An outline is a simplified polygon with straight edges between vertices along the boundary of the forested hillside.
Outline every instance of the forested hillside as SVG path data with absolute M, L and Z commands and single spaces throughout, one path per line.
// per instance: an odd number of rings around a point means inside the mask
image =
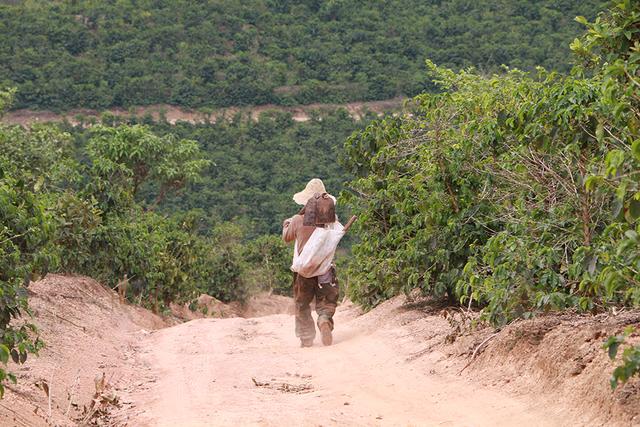
M 99 109 L 165 103 L 188 107 L 213 107 L 275 103 L 283 105 L 384 99 L 402 95 L 410 97 L 433 87 L 423 70 L 425 58 L 444 66 L 456 68 L 474 66 L 484 71 L 495 71 L 501 63 L 529 70 L 539 65 L 565 72 L 570 67 L 567 43 L 581 31 L 572 18 L 577 15 L 592 17 L 606 3 L 598 0 L 460 0 L 444 1 L 388 0 L 384 1 L 344 0 L 319 1 L 255 0 L 249 1 L 123 0 L 113 1 L 70 0 L 52 1 L 14 0 L 0 2 L 0 87 L 18 87 L 14 108 L 67 110 L 75 107 Z

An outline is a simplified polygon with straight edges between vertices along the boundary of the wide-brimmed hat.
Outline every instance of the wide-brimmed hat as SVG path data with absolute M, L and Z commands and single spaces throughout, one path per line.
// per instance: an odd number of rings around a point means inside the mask
M 310 198 L 314 196 L 315 193 L 325 193 L 326 191 L 325 187 L 321 179 L 315 178 L 309 181 L 303 191 L 297 193 L 293 196 L 293 200 L 299 205 L 305 205 Z

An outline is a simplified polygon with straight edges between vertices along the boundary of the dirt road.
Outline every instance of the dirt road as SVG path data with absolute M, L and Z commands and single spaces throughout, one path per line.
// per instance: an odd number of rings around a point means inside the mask
M 496 334 L 491 326 L 460 332 L 463 311 L 396 296 L 363 315 L 350 304 L 340 305 L 336 319 L 335 346 L 300 349 L 293 333 L 293 316 L 281 314 L 253 318 L 201 319 L 175 325 L 176 317 L 162 318 L 142 308 L 120 302 L 117 293 L 93 280 L 82 276 L 50 275 L 30 286 L 29 303 L 46 347 L 24 365 L 8 365 L 18 378 L 18 384 L 7 384 L 5 396 L 0 403 L 0 426 L 74 426 L 78 425 L 179 426 L 217 425 L 301 426 L 495 426 L 640 426 L 640 378 L 611 391 L 608 380 L 614 365 L 602 348 L 604 337 L 620 333 L 628 324 L 639 325 L 640 311 L 627 311 L 616 316 L 606 313 L 596 316 L 561 313 L 515 322 Z M 249 301 L 246 317 L 288 312 L 291 301 L 283 297 L 264 296 Z M 479 345 L 494 336 L 462 375 L 458 375 Z M 101 390 L 96 408 L 96 378 L 103 377 L 109 384 L 106 395 Z
M 457 376 L 436 362 L 439 354 L 427 354 L 420 357 L 410 357 L 425 344 L 407 334 L 407 325 L 396 325 L 391 319 L 358 317 L 354 306 L 339 307 L 333 347 L 322 347 L 317 336 L 315 347 L 300 349 L 293 333 L 293 317 L 286 315 L 274 315 L 260 318 L 200 319 L 147 334 L 138 344 L 138 369 L 140 377 L 123 397 L 125 407 L 119 417 L 130 425 L 143 426 L 255 425 L 264 426 L 330 426 L 334 425 L 453 426 L 546 426 L 567 424 L 560 411 L 526 397 L 516 397 L 472 383 L 462 376 Z
M 158 120 L 162 117 L 172 124 L 182 121 L 192 123 L 198 123 L 215 122 L 221 119 L 229 119 L 240 113 L 250 116 L 253 120 L 258 120 L 261 114 L 269 111 L 290 112 L 294 121 L 303 122 L 310 120 L 314 111 L 331 111 L 343 108 L 354 118 L 359 119 L 368 111 L 378 114 L 400 110 L 405 98 L 394 98 L 389 100 L 354 102 L 343 104 L 311 104 L 288 107 L 272 104 L 255 106 L 220 108 L 205 113 L 181 108 L 173 105 L 163 104 L 135 107 L 127 109 L 117 108 L 106 110 L 112 115 L 125 118 L 132 116 L 143 117 L 150 114 L 154 120 Z M 40 111 L 36 110 L 23 109 L 8 112 L 0 118 L 0 122 L 9 125 L 29 125 L 35 123 L 58 122 L 67 121 L 74 125 L 80 124 L 80 116 L 86 122 L 93 120 L 99 120 L 103 112 L 89 109 L 76 109 L 61 114 L 45 110 Z

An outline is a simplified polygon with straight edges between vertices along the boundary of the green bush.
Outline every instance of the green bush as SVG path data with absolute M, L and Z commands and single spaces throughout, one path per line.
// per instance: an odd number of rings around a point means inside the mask
M 5 369 L 10 356 L 15 363 L 25 363 L 28 353 L 37 353 L 43 344 L 37 335 L 37 329 L 30 321 L 27 300 L 27 288 L 31 280 L 45 274 L 49 268 L 55 268 L 56 259 L 50 245 L 53 229 L 53 220 L 45 211 L 43 200 L 31 191 L 22 181 L 14 179 L 4 173 L 4 163 L 0 161 L 0 398 L 4 393 L 4 381 L 8 379 L 15 383 L 17 378 Z
M 639 306 L 640 280 L 637 264 L 640 257 L 638 218 L 640 214 L 638 96 L 640 60 L 635 47 L 640 39 L 638 6 L 627 1 L 620 3 L 591 23 L 585 37 L 571 44 L 581 61 L 569 76 L 539 70 L 535 75 L 507 69 L 500 75 L 484 76 L 470 69 L 458 73 L 427 63 L 441 93 L 416 96 L 414 109 L 404 116 L 383 119 L 355 134 L 345 143 L 345 165 L 357 178 L 348 184 L 345 199 L 360 218 L 356 226 L 363 238 L 353 249 L 350 294 L 357 301 L 370 307 L 395 294 L 418 287 L 426 293 L 482 307 L 483 318 L 497 325 L 547 310 L 575 307 L 580 310 L 602 310 L 614 305 Z
M 264 290 L 278 294 L 287 295 L 291 294 L 292 273 L 289 268 L 291 264 L 292 252 L 291 248 L 283 242 L 280 236 L 274 235 L 264 235 L 247 242 L 244 246 L 243 257 L 247 265 L 245 272 L 246 279 L 250 289 Z
M 60 171 L 55 161 L 56 153 L 48 150 L 55 147 L 53 134 L 42 128 L 35 128 L 31 133 L 0 125 L 0 399 L 3 395 L 6 379 L 16 383 L 16 377 L 5 369 L 10 358 L 16 363 L 25 363 L 30 352 L 36 354 L 43 344 L 39 338 L 37 328 L 29 320 L 27 289 L 29 283 L 57 266 L 57 253 L 52 244 L 52 238 L 55 231 L 55 221 L 47 209 L 48 199 L 42 190 L 58 181 Z M 0 91 L 0 116 L 11 103 L 12 91 Z

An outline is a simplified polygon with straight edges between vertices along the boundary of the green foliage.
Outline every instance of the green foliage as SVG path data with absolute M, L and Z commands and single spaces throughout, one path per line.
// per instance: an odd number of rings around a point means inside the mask
M 0 4 L 0 24 L 4 42 L 0 48 L 0 84 L 18 87 L 16 107 L 57 109 L 122 107 L 166 103 L 193 108 L 277 103 L 283 105 L 382 99 L 401 95 L 412 96 L 432 87 L 421 67 L 427 57 L 450 68 L 474 65 L 489 72 L 504 64 L 531 70 L 537 65 L 564 70 L 568 69 L 566 41 L 576 36 L 580 26 L 571 19 L 578 14 L 591 15 L 605 4 L 601 0 L 536 1 L 528 0 L 436 1 L 394 0 L 375 2 L 361 0 L 324 2 L 314 1 L 295 2 L 275 0 L 193 2 L 185 0 L 96 2 L 91 0 L 44 2 L 20 0 Z
M 212 253 L 209 258 L 211 263 L 211 274 L 207 281 L 207 288 L 208 293 L 217 297 L 224 301 L 237 300 L 244 300 L 247 295 L 247 289 L 244 285 L 242 251 L 242 244 L 243 232 L 242 227 L 236 224 L 228 223 L 224 223 L 213 229 L 212 244 Z
M 43 344 L 39 338 L 37 328 L 30 322 L 27 300 L 27 287 L 31 281 L 57 266 L 57 254 L 51 243 L 55 228 L 55 221 L 47 209 L 49 199 L 44 191 L 66 179 L 63 164 L 57 157 L 65 148 L 64 142 L 68 140 L 68 136 L 36 126 L 32 130 L 20 132 L 16 129 L 0 126 L 0 398 L 3 394 L 5 381 L 9 380 L 15 383 L 16 377 L 5 369 L 10 358 L 17 364 L 25 363 L 28 353 L 37 353 Z M 0 91 L 0 115 L 11 102 L 13 91 Z
M 207 259 L 206 272 L 208 276 L 204 279 L 206 292 L 224 301 L 242 301 L 252 294 L 258 291 L 266 291 L 283 294 L 290 293 L 291 279 L 289 268 L 291 261 L 291 249 L 287 247 L 279 236 L 269 235 L 264 235 L 244 243 L 245 233 L 242 226 L 234 223 L 222 223 L 214 228 L 208 247 L 208 253 L 201 255 Z
M 278 294 L 289 295 L 291 292 L 291 273 L 289 268 L 291 264 L 291 248 L 283 242 L 280 236 L 272 235 L 264 235 L 248 242 L 245 246 L 243 253 L 244 259 L 248 266 L 243 276 L 248 283 L 249 289 L 257 289 L 266 290 Z
M 612 389 L 616 389 L 619 384 L 627 381 L 635 375 L 640 375 L 640 345 L 627 345 L 623 352 L 622 356 L 621 365 L 615 368 L 610 379 L 610 384 Z M 603 347 L 608 353 L 611 360 L 615 360 L 620 348 L 634 331 L 633 327 L 627 327 L 622 335 L 613 336 L 608 338 Z
M 160 303 L 167 304 L 173 300 L 187 300 L 197 296 L 202 243 L 194 230 L 196 218 L 168 219 L 142 206 L 137 196 L 141 188 L 146 187 L 148 193 L 155 193 L 155 205 L 170 191 L 174 191 L 199 178 L 200 171 L 208 165 L 195 141 L 179 140 L 171 135 L 159 137 L 143 125 L 111 127 L 98 126 L 91 129 L 86 149 L 80 156 L 89 162 L 84 169 L 85 176 L 76 193 L 69 189 L 58 195 L 56 204 L 51 207 L 59 222 L 56 242 L 63 256 L 62 270 L 84 273 L 113 286 L 127 273 L 136 296 L 158 311 Z
M 197 181 L 201 171 L 211 163 L 201 158 L 198 143 L 190 140 L 178 140 L 172 135 L 161 137 L 154 134 L 146 126 L 137 125 L 112 128 L 100 126 L 91 129 L 91 136 L 86 149 L 91 164 L 89 190 L 101 203 L 102 209 L 109 210 L 115 207 L 125 208 L 131 206 L 142 186 L 146 184 L 155 195 L 155 203 L 162 201 L 168 192 L 180 189 L 187 183 Z
M 31 279 L 46 272 L 49 267 L 53 267 L 54 257 L 48 249 L 52 231 L 52 220 L 45 212 L 42 200 L 21 182 L 5 174 L 0 180 L 0 347 L 0 351 L 7 356 L 0 359 L 0 398 L 4 391 L 2 383 L 8 378 L 15 382 L 15 377 L 5 370 L 9 354 L 16 363 L 24 363 L 28 353 L 37 353 L 42 344 L 37 335 L 37 328 L 22 317 L 29 314 L 27 303 L 27 287 Z
M 601 93 L 597 104 L 598 122 L 595 134 L 599 144 L 605 148 L 599 170 L 586 183 L 592 191 L 606 192 L 615 196 L 611 209 L 614 219 L 604 232 L 602 245 L 595 250 L 594 255 L 603 259 L 608 265 L 598 273 L 597 281 L 604 284 L 609 292 L 621 293 L 626 301 L 635 306 L 640 305 L 640 247 L 638 238 L 640 210 L 640 175 L 639 134 L 640 122 L 638 89 L 640 84 L 636 76 L 640 68 L 640 30 L 637 24 L 640 20 L 640 8 L 635 2 L 621 1 L 606 13 L 601 14 L 592 24 L 583 21 L 588 30 L 583 38 L 574 43 L 573 48 L 589 68 L 599 70 Z
M 0 119 L 11 106 L 14 98 L 15 89 L 4 89 L 0 91 Z
M 202 158 L 210 162 L 190 184 L 159 198 L 159 177 L 153 185 L 145 184 L 139 186 L 137 200 L 159 212 L 171 214 L 192 209 L 202 209 L 207 220 L 206 230 L 200 230 L 206 235 L 215 224 L 232 221 L 241 224 L 245 230 L 243 240 L 249 240 L 262 235 L 280 233 L 282 220 L 294 214 L 298 208 L 291 198 L 312 177 L 321 177 L 329 191 L 337 195 L 341 191 L 343 182 L 350 177 L 335 159 L 340 155 L 342 142 L 355 130 L 360 129 L 376 115 L 367 113 L 362 119 L 352 118 L 345 109 L 329 112 L 314 112 L 307 122 L 295 122 L 290 113 L 264 112 L 256 121 L 247 116 L 237 115 L 229 120 L 208 124 L 193 124 L 182 122 L 172 125 L 166 122 L 154 123 L 147 128 L 157 135 L 173 134 L 176 141 L 198 141 Z M 73 135 L 79 147 L 91 146 L 96 138 L 95 130 L 69 126 L 67 130 Z M 107 175 L 105 185 L 110 186 L 106 194 L 119 188 L 132 188 L 134 184 L 113 186 L 122 179 Z M 132 182 L 133 166 L 126 166 L 127 173 L 123 178 Z M 349 214 L 339 205 L 339 216 L 345 217 Z M 160 158 L 168 157 L 164 154 Z
M 502 74 L 485 77 L 471 70 L 456 73 L 428 62 L 432 76 L 443 92 L 418 96 L 411 114 L 379 121 L 351 137 L 345 145 L 345 165 L 357 178 L 349 184 L 346 199 L 360 219 L 356 228 L 365 233 L 353 250 L 351 296 L 369 307 L 396 293 L 418 287 L 429 294 L 483 307 L 483 317 L 497 325 L 518 317 L 528 317 L 539 311 L 572 307 L 588 311 L 616 304 L 639 306 L 640 273 L 638 160 L 639 121 L 636 52 L 639 48 L 638 6 L 624 1 L 597 19 L 583 39 L 571 44 L 586 64 L 576 66 L 570 77 L 540 70 L 534 75 L 507 69 Z
M 31 280 L 55 267 L 56 258 L 51 249 L 50 241 L 54 230 L 54 222 L 45 209 L 45 199 L 34 191 L 33 186 L 21 177 L 11 176 L 11 162 L 6 155 L 0 155 L 0 398 L 4 392 L 4 383 L 7 378 L 15 383 L 16 377 L 7 371 L 6 366 L 10 356 L 15 363 L 25 363 L 28 353 L 37 353 L 43 344 L 38 337 L 36 327 L 28 321 L 27 286 Z M 0 126 L 0 135 L 4 137 L 5 129 Z M 5 138 L 0 138 L 0 143 L 4 142 Z
M 321 177 L 330 191 L 338 195 L 347 176 L 336 160 L 339 154 L 341 142 L 353 131 L 362 127 L 366 121 L 351 118 L 344 109 L 329 113 L 314 115 L 308 122 L 295 122 L 289 114 L 279 113 L 263 114 L 257 122 L 244 117 L 236 117 L 230 122 L 222 122 L 211 125 L 193 125 L 181 123 L 174 129 L 181 137 L 197 139 L 202 145 L 207 157 L 215 166 L 205 171 L 202 182 L 191 186 L 184 192 L 168 199 L 161 207 L 164 212 L 188 208 L 203 208 L 219 221 L 232 221 L 240 223 L 247 229 L 245 238 L 252 238 L 260 235 L 280 233 L 282 220 L 294 214 L 298 208 L 291 198 L 312 177 Z
M 4 161 L 4 170 L 38 192 L 45 192 L 54 191 L 77 182 L 80 178 L 79 171 L 79 166 L 74 156 L 74 146 L 70 135 L 50 126 L 37 124 L 28 129 L 24 129 L 20 127 L 3 127 L 0 136 L 0 146 L 2 150 L 0 156 Z
M 572 44 L 572 48 L 583 60 L 586 68 L 599 69 L 602 77 L 601 96 L 598 104 L 599 120 L 596 135 L 599 143 L 608 149 L 599 171 L 588 184 L 595 190 L 608 192 L 615 195 L 612 210 L 613 222 L 605 229 L 603 243 L 594 255 L 603 258 L 606 264 L 595 279 L 601 283 L 609 294 L 619 293 L 626 303 L 636 307 L 640 306 L 640 209 L 640 112 L 639 81 L 637 77 L 640 70 L 640 5 L 629 0 L 621 0 L 591 23 L 579 17 L 579 21 L 588 27 L 586 35 Z M 640 346 L 628 345 L 624 350 L 621 363 L 613 372 L 610 382 L 613 389 L 640 372 Z M 604 345 L 611 359 L 615 359 L 619 348 L 633 332 L 632 328 L 627 328 L 622 335 L 610 337 Z

